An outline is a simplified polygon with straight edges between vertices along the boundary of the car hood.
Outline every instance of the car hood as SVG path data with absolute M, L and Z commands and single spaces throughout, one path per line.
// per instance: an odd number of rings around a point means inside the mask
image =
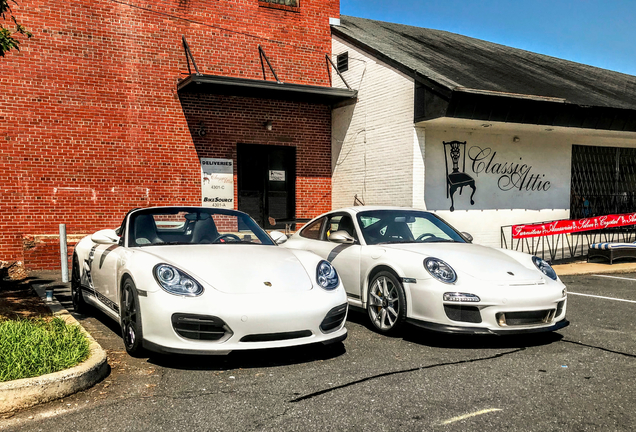
M 422 259 L 426 257 L 433 257 L 441 259 L 451 266 L 455 271 L 467 274 L 477 279 L 503 285 L 524 285 L 545 283 L 541 272 L 535 268 L 528 268 L 510 256 L 494 248 L 468 243 L 459 243 L 441 242 L 439 243 L 411 243 L 382 245 L 383 248 L 414 252 L 422 255 Z
M 222 292 L 238 294 L 259 293 L 279 293 L 305 291 L 310 290 L 313 284 L 305 268 L 291 250 L 286 249 L 275 246 L 255 245 L 238 245 L 225 244 L 221 245 L 157 246 L 144 248 L 148 252 L 156 256 L 160 261 L 175 265 L 179 269 L 187 273 L 201 283 L 205 283 Z

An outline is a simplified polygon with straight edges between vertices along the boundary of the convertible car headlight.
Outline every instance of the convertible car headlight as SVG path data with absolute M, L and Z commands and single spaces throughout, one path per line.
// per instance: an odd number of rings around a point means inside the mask
M 554 280 L 557 280 L 557 276 L 556 273 L 550 265 L 549 263 L 538 257 L 534 256 L 533 255 L 532 260 L 536 267 L 544 274 Z
M 448 264 L 441 260 L 436 258 L 429 257 L 424 260 L 424 266 L 429 273 L 435 278 L 442 282 L 452 284 L 457 280 L 457 276 L 453 269 Z
M 159 285 L 165 290 L 171 294 L 189 296 L 199 296 L 203 291 L 203 287 L 191 277 L 173 266 L 166 264 L 159 264 L 154 267 L 154 276 Z
M 316 279 L 318 284 L 323 288 L 327 290 L 332 290 L 336 288 L 339 284 L 339 278 L 337 273 L 335 269 L 328 261 L 323 260 L 319 262 L 316 271 Z

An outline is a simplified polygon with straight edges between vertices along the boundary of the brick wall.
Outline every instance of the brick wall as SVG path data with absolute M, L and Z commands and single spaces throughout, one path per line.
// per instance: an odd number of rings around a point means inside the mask
M 88 233 L 104 227 L 116 227 L 128 209 L 153 205 L 200 204 L 200 178 L 198 157 L 224 150 L 201 150 L 217 143 L 197 143 L 175 89 L 177 82 L 187 71 L 180 35 L 185 35 L 202 73 L 255 79 L 263 79 L 257 46 L 261 44 L 283 82 L 329 86 L 329 78 L 323 55 L 331 51 L 329 17 L 339 17 L 339 0 L 304 0 L 298 8 L 282 7 L 256 0 L 214 1 L 180 0 L 82 0 L 73 2 L 22 0 L 13 9 L 16 16 L 35 36 L 22 42 L 21 51 L 8 53 L 0 62 L 0 260 L 24 260 L 31 268 L 54 268 L 48 240 L 37 247 L 25 248 L 29 236 L 56 235 L 59 223 L 66 223 L 68 234 Z M 331 184 L 322 167 L 308 168 L 298 178 L 298 201 L 304 200 L 298 217 L 321 207 L 323 191 Z M 313 148 L 299 147 L 298 166 L 318 155 Z M 324 133 L 315 128 L 325 127 L 323 112 L 319 120 L 307 122 L 307 131 Z M 243 112 L 245 121 L 238 128 L 250 128 L 249 112 Z M 262 143 L 256 135 L 244 141 Z M 298 145 L 297 139 L 284 145 Z M 301 120 L 294 126 L 305 127 Z
M 203 137 L 196 135 L 193 140 L 199 158 L 221 158 L 234 159 L 235 204 L 238 202 L 237 155 L 237 143 L 250 144 L 296 146 L 296 218 L 312 218 L 331 209 L 331 110 L 329 106 L 304 103 L 212 95 L 197 95 L 185 93 L 180 96 L 185 116 L 192 129 L 198 128 L 202 122 L 207 132 Z M 266 120 L 271 120 L 273 125 L 272 130 L 267 132 L 263 125 Z

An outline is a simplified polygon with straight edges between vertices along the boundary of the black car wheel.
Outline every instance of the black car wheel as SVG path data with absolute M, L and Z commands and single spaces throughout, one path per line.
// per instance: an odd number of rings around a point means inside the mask
M 86 314 L 88 307 L 84 299 L 81 288 L 81 280 L 79 262 L 77 255 L 73 254 L 72 266 L 71 289 L 71 294 L 74 311 L 79 314 Z
M 121 304 L 120 311 L 122 335 L 126 351 L 133 357 L 139 357 L 143 356 L 144 352 L 142 345 L 143 335 L 138 295 L 134 282 L 129 277 L 124 281 L 121 293 Z

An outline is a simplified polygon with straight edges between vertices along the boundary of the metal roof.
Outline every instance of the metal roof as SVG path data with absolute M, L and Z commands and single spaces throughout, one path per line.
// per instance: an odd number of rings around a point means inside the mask
M 357 91 L 353 90 L 330 87 L 295 84 L 272 81 L 258 80 L 229 77 L 199 74 L 192 74 L 178 83 L 177 88 L 179 92 L 188 92 L 222 94 L 227 95 L 296 101 L 330 105 L 344 103 L 357 97 Z
M 534 113 L 529 117 L 537 117 L 536 110 L 548 106 L 562 116 L 572 116 L 573 110 L 592 108 L 584 113 L 584 118 L 562 125 L 618 130 L 636 130 L 635 118 L 636 102 L 636 76 L 620 73 L 443 31 L 346 16 L 341 16 L 339 26 L 332 26 L 333 34 L 372 54 L 396 68 L 412 76 L 416 82 L 451 104 L 433 116 L 424 114 L 423 119 L 444 116 L 463 117 L 449 112 L 457 109 L 457 99 L 470 100 L 471 107 L 463 106 L 464 118 L 487 118 L 486 113 L 468 115 L 465 111 L 480 111 L 479 104 L 489 100 L 487 110 L 494 110 L 493 101 L 516 101 Z M 607 127 L 608 117 L 620 116 L 620 123 Z M 552 124 L 549 119 L 537 122 L 543 124 Z M 516 112 L 516 117 L 524 117 Z M 509 121 L 498 118 L 493 120 Z

